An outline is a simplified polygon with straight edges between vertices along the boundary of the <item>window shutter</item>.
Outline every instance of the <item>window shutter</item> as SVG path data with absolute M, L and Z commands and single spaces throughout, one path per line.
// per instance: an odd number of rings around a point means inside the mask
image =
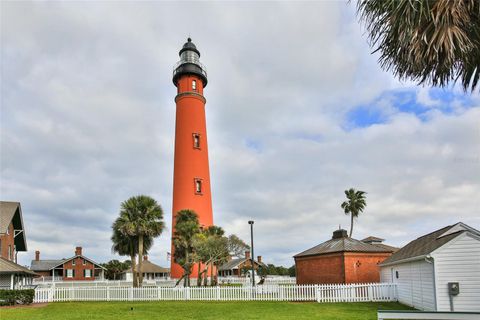
M 72 269 L 72 277 L 75 277 L 75 269 Z

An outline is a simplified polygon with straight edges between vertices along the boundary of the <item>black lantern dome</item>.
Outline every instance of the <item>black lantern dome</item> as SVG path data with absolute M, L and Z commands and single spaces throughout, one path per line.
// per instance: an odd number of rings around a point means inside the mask
M 199 76 L 202 79 L 204 88 L 207 84 L 207 74 L 205 66 L 199 61 L 200 53 L 193 42 L 188 37 L 187 41 L 179 52 L 180 60 L 176 64 L 174 68 L 173 75 L 173 83 L 177 86 L 178 79 L 183 75 L 190 74 Z

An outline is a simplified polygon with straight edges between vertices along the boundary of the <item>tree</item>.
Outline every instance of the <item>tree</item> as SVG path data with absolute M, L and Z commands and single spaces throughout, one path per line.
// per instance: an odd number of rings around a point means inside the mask
M 244 241 L 234 234 L 233 234 L 228 237 L 228 249 L 231 256 L 240 257 L 244 257 L 245 251 L 249 250 L 250 246 L 245 243 Z
M 425 83 L 434 85 L 445 86 L 451 81 L 460 80 L 465 91 L 474 91 L 477 86 L 480 75 L 480 1 L 476 0 L 455 1 L 447 0 L 430 1 L 426 0 L 389 0 L 357 0 L 357 11 L 360 20 L 365 23 L 371 45 L 375 50 L 380 52 L 379 61 L 383 69 L 393 71 L 394 75 L 402 80 L 411 79 L 421 84 Z
M 130 256 L 130 266 L 133 278 L 133 286 L 138 288 L 138 280 L 135 261 L 138 253 L 138 236 L 132 236 L 120 233 L 121 221 L 118 217 L 112 226 L 113 232 L 111 239 L 113 244 L 112 247 L 112 252 L 117 253 L 122 256 Z M 148 250 L 152 247 L 153 243 L 153 239 L 150 237 L 144 237 L 144 249 L 142 255 L 147 254 Z
M 198 219 L 198 215 L 192 210 L 181 210 L 175 214 L 175 230 L 173 236 L 174 253 L 173 260 L 183 268 L 184 272 L 183 276 L 177 281 L 177 285 L 183 278 L 185 287 L 190 285 L 190 275 L 194 264 L 196 260 L 194 249 L 194 239 L 200 232 L 200 225 Z
M 216 272 L 214 278 L 214 270 L 217 269 L 220 264 L 227 261 L 229 254 L 228 238 L 224 236 L 224 231 L 221 227 L 215 226 L 209 226 L 200 233 L 194 238 L 194 248 L 198 260 L 199 268 L 199 275 L 197 281 L 198 286 L 202 283 L 202 276 L 206 274 L 210 267 L 210 277 L 212 286 L 216 284 Z M 203 270 L 201 270 L 201 266 L 203 263 Z M 206 281 L 207 277 L 205 277 L 205 285 Z
M 117 280 L 120 275 L 131 267 L 131 261 L 129 260 L 123 261 L 125 262 L 121 262 L 118 260 L 111 260 L 108 262 L 101 265 L 106 268 L 105 277 L 109 280 Z
M 353 188 L 348 189 L 350 190 L 345 190 L 345 194 L 348 200 L 349 201 L 345 201 L 341 204 L 341 208 L 344 209 L 344 213 L 351 216 L 351 225 L 349 237 L 353 236 L 352 235 L 354 218 L 357 218 L 359 214 L 363 211 L 366 206 L 366 201 L 365 196 L 366 192 L 362 191 L 357 191 Z
M 122 235 L 129 236 L 133 236 L 138 237 L 138 283 L 140 287 L 143 282 L 142 264 L 143 258 L 143 254 L 147 254 L 144 248 L 145 237 L 149 237 L 154 238 L 160 235 L 163 231 L 165 227 L 163 219 L 163 211 L 159 204 L 151 197 L 143 195 L 139 195 L 128 199 L 121 204 L 120 216 L 117 220 L 115 226 Z

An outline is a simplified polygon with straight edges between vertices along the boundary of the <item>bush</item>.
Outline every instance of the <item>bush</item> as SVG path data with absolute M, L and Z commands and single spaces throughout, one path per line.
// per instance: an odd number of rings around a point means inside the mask
M 5 305 L 26 304 L 31 304 L 33 301 L 35 293 L 35 289 L 23 289 L 21 290 L 0 290 L 0 305 Z

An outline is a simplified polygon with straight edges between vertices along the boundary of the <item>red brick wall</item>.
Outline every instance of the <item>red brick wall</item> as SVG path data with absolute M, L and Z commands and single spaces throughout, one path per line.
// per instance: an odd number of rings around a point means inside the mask
M 14 242 L 14 228 L 12 223 L 11 222 L 8 228 L 9 234 L 3 234 L 0 236 L 1 246 L 1 250 L 0 254 L 3 258 L 8 260 L 9 259 L 8 254 L 9 246 L 11 246 L 11 261 L 15 261 Z
M 296 269 L 297 284 L 309 284 L 344 283 L 343 260 L 343 253 L 334 253 L 328 255 L 305 257 L 300 257 L 295 259 Z
M 72 265 L 72 263 L 73 259 L 64 263 L 63 267 L 64 269 L 63 280 L 66 281 L 78 281 L 89 280 L 93 281 L 95 276 L 94 267 L 94 265 L 87 260 L 85 265 L 83 265 L 83 258 L 79 257 L 75 258 L 75 266 Z M 71 278 L 67 277 L 67 269 L 74 269 L 75 271 L 75 275 Z M 91 271 L 91 276 L 90 278 L 86 278 L 85 279 L 83 270 L 85 270 L 86 269 L 90 269 Z
M 361 283 L 380 282 L 380 271 L 378 265 L 381 262 L 391 255 L 391 253 L 355 253 L 346 252 L 344 255 L 345 277 L 346 283 Z
M 36 271 L 34 272 L 41 276 L 47 277 L 51 277 L 52 276 L 52 272 L 50 271 Z

